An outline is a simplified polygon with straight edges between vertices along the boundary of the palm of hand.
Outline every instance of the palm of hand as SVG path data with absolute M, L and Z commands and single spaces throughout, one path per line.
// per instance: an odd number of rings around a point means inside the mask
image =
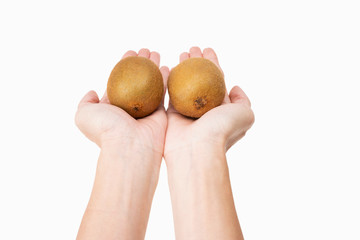
M 235 87 L 231 90 L 230 95 L 226 94 L 222 105 L 211 110 L 206 113 L 200 118 L 196 120 L 185 117 L 178 113 L 170 103 L 167 111 L 168 121 L 168 125 L 165 144 L 164 156 L 168 155 L 175 151 L 187 148 L 189 144 L 195 143 L 201 147 L 204 144 L 211 143 L 222 144 L 225 150 L 229 149 L 235 142 L 245 135 L 246 131 L 250 128 L 254 121 L 254 117 L 249 100 L 243 91 L 239 87 Z M 210 60 L 220 68 L 216 54 L 212 49 L 204 49 L 203 54 L 199 48 L 195 47 L 190 49 L 190 53 L 184 53 L 180 55 L 180 62 L 192 57 L 203 57 Z
M 136 120 L 120 108 L 110 104 L 106 92 L 100 101 L 95 91 L 91 91 L 80 101 L 75 120 L 78 127 L 87 137 L 101 147 L 103 145 L 110 142 L 115 142 L 117 143 L 126 141 L 126 147 L 130 143 L 141 149 L 151 150 L 156 153 L 162 154 L 167 122 L 166 113 L 162 103 L 155 112 L 148 116 L 141 119 Z M 159 54 L 155 52 L 150 52 L 146 49 L 141 49 L 138 54 L 132 51 L 127 52 L 123 57 L 136 56 L 147 57 L 159 66 L 160 58 Z M 169 71 L 165 66 L 160 69 L 164 80 L 166 82 Z
M 106 92 L 100 101 L 98 96 L 94 91 L 90 91 L 81 101 L 76 116 L 76 122 L 80 130 L 91 140 L 101 147 L 104 143 L 113 142 L 127 146 L 132 144 L 143 150 L 152 150 L 154 153 L 167 155 L 173 151 L 188 147 L 191 143 L 218 143 L 222 144 L 226 150 L 242 137 L 251 126 L 254 120 L 254 117 L 249 100 L 243 91 L 239 87 L 235 87 L 230 91 L 230 95 L 226 94 L 222 105 L 209 111 L 200 118 L 196 120 L 185 117 L 178 113 L 170 103 L 166 113 L 163 104 L 152 114 L 144 118 L 136 120 L 121 109 L 110 104 L 106 94 Z M 180 57 L 180 62 L 185 60 L 190 57 L 203 57 L 209 59 L 220 68 L 216 54 L 212 49 L 204 49 L 203 54 L 200 49 L 195 47 L 190 49 L 190 53 L 183 53 Z M 138 54 L 133 51 L 129 51 L 122 57 L 135 56 L 147 57 L 159 66 L 160 58 L 159 54 L 155 52 L 150 52 L 146 49 L 141 49 Z M 165 84 L 169 75 L 169 71 L 167 67 L 160 68 Z

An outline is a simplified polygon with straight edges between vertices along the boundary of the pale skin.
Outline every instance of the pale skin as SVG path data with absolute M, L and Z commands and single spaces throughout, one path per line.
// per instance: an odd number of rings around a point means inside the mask
M 254 118 L 249 99 L 239 87 L 235 87 L 226 95 L 222 105 L 209 111 L 197 120 L 187 118 L 178 113 L 170 104 L 166 111 L 163 104 L 152 114 L 144 118 L 136 120 L 121 109 L 110 104 L 106 94 L 100 100 L 94 91 L 90 91 L 80 102 L 75 121 L 80 130 L 101 149 L 92 193 L 76 239 L 144 239 L 153 196 L 156 188 L 162 157 L 164 157 L 168 171 L 168 179 L 173 211 L 176 239 L 243 239 L 234 204 L 225 154 L 228 149 L 244 135 L 254 122 Z M 196 46 L 180 55 L 180 62 L 192 57 L 201 57 L 209 59 L 220 68 L 216 53 L 210 48 L 202 50 Z M 129 50 L 123 57 L 134 56 L 147 57 L 159 66 L 160 54 L 142 48 L 138 53 Z M 166 86 L 169 70 L 166 66 L 160 68 Z

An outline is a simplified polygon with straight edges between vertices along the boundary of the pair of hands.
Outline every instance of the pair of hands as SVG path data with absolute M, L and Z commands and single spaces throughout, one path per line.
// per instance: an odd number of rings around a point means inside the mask
M 87 93 L 81 101 L 76 114 L 76 124 L 83 133 L 101 148 L 94 184 L 91 196 L 80 227 L 77 239 L 144 239 L 151 204 L 156 187 L 162 158 L 166 160 L 170 193 L 172 204 L 176 239 L 243 239 L 233 200 L 225 153 L 235 142 L 241 138 L 252 125 L 254 118 L 249 99 L 237 85 L 225 97 L 222 105 L 212 109 L 196 120 L 185 117 L 178 113 L 170 103 L 167 111 L 162 103 L 155 112 L 146 117 L 136 120 L 120 108 L 110 104 L 106 94 L 100 99 L 94 91 Z M 202 52 L 198 47 L 194 47 L 180 55 L 180 62 L 193 57 L 202 57 L 210 60 L 220 68 L 216 54 L 212 49 L 206 49 Z M 160 54 L 142 48 L 138 53 L 129 50 L 123 57 L 138 56 L 149 58 L 159 67 Z M 166 88 L 169 71 L 166 67 L 160 68 Z
M 167 111 L 162 103 L 155 112 L 148 116 L 137 120 L 118 107 L 111 105 L 106 93 L 100 100 L 97 94 L 93 91 L 88 92 L 79 103 L 78 110 L 76 114 L 75 121 L 80 130 L 92 141 L 96 143 L 102 149 L 115 146 L 120 150 L 123 148 L 130 148 L 136 151 L 141 151 L 145 150 L 155 156 L 159 156 L 154 158 L 154 164 L 160 166 L 163 155 L 168 165 L 170 162 L 171 156 L 178 153 L 191 146 L 195 146 L 203 148 L 215 148 L 221 151 L 226 151 L 236 142 L 245 135 L 246 131 L 250 128 L 254 121 L 254 115 L 251 109 L 251 105 L 249 100 L 245 93 L 237 86 L 234 86 L 228 95 L 227 91 L 222 105 L 209 111 L 200 118 L 196 120 L 188 118 L 178 113 L 170 103 Z M 197 47 L 192 47 L 189 52 L 185 52 L 180 55 L 180 62 L 189 58 L 200 57 L 209 59 L 221 69 L 216 54 L 211 48 L 207 48 L 202 51 Z M 151 60 L 159 67 L 160 61 L 160 55 L 156 52 L 151 52 L 147 49 L 142 49 L 137 53 L 133 51 L 129 51 L 122 57 L 137 56 L 145 57 Z M 168 67 L 162 66 L 160 70 L 162 74 L 165 88 L 166 88 L 169 71 Z

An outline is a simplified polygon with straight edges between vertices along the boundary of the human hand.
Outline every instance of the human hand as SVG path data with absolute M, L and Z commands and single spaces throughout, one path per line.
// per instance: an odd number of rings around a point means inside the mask
M 106 92 L 100 101 L 95 91 L 90 91 L 81 100 L 76 114 L 75 121 L 80 130 L 92 141 L 96 143 L 101 149 L 92 193 L 79 230 L 77 239 L 144 239 L 149 214 L 153 197 L 157 184 L 163 151 L 167 120 L 166 113 L 162 102 L 156 111 L 149 116 L 139 119 L 135 119 L 122 109 L 110 104 Z M 159 67 L 160 55 L 147 49 L 142 49 L 137 53 L 129 50 L 123 57 L 138 56 L 149 58 Z M 169 74 L 167 66 L 160 69 L 165 84 Z
M 226 161 L 225 152 L 244 135 L 254 122 L 254 118 L 249 99 L 241 89 L 236 86 L 225 97 L 221 105 L 207 112 L 198 119 L 187 118 L 176 111 L 170 102 L 167 112 L 168 120 L 168 126 L 166 135 L 164 155 L 168 171 L 169 186 L 173 210 L 176 239 L 243 239 L 233 200 L 228 169 Z M 210 60 L 220 68 L 216 54 L 212 49 L 206 48 L 203 52 L 197 47 L 192 47 L 190 53 L 186 52 L 180 55 L 180 62 L 192 57 L 202 57 Z
M 230 92 L 230 94 L 226 93 L 223 104 L 207 112 L 200 118 L 195 120 L 184 116 L 177 112 L 170 103 L 167 111 L 168 121 L 164 154 L 166 161 L 170 159 L 172 155 L 177 155 L 185 149 L 212 147 L 226 151 L 235 143 L 244 136 L 246 132 L 252 125 L 254 121 L 254 115 L 251 109 L 251 105 L 249 100 L 245 93 L 236 85 Z M 206 48 L 203 52 L 197 47 L 192 47 L 189 53 L 185 52 L 180 55 L 180 62 L 190 58 L 202 57 L 211 61 L 221 69 L 215 52 L 210 48 Z
M 89 91 L 83 98 L 79 104 L 75 119 L 76 124 L 85 136 L 102 148 L 106 145 L 117 145 L 118 148 L 125 147 L 134 147 L 140 151 L 149 151 L 161 156 L 157 163 L 160 163 L 163 151 L 167 119 L 164 107 L 162 103 L 155 112 L 148 116 L 137 120 L 132 117 L 122 109 L 115 106 L 111 105 L 107 96 L 106 92 L 100 101 L 95 91 Z M 145 57 L 151 60 L 158 66 L 160 62 L 160 55 L 156 52 L 151 52 L 147 49 L 142 49 L 137 53 L 133 51 L 129 51 L 122 57 L 125 58 L 131 56 L 138 56 Z M 165 84 L 169 74 L 169 69 L 163 66 L 160 70 L 162 74 Z

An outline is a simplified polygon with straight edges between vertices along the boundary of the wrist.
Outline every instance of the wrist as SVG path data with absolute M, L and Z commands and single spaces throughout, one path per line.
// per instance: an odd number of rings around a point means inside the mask
M 105 144 L 101 147 L 100 156 L 98 162 L 97 171 L 97 175 L 105 176 L 106 175 L 113 175 L 114 177 L 113 182 L 117 179 L 122 182 L 124 182 L 124 177 L 129 177 L 128 181 L 136 181 L 140 180 L 148 183 L 154 182 L 150 179 L 157 179 L 159 174 L 161 163 L 162 158 L 162 154 L 158 153 L 147 148 L 144 148 L 130 144 L 125 145 L 117 142 L 115 142 Z
M 187 144 L 182 146 L 175 149 L 169 149 L 164 156 L 167 167 L 169 171 L 175 170 L 181 168 L 186 168 L 199 169 L 210 168 L 225 164 L 226 164 L 225 154 L 226 152 L 225 147 L 222 141 L 199 141 L 193 140 Z
M 126 150 L 120 150 L 115 148 L 111 145 L 107 145 L 102 147 L 98 161 L 94 185 L 88 208 L 94 210 L 103 210 L 113 212 L 117 212 L 117 209 L 122 208 L 128 208 L 133 205 L 141 208 L 142 209 L 147 208 L 151 204 L 152 198 L 156 188 L 158 180 L 160 168 L 160 164 L 154 163 L 155 156 L 151 156 L 144 153 L 140 154 L 136 154 L 136 150 L 129 148 Z
M 144 144 L 140 141 L 130 138 L 125 139 L 119 139 L 103 140 L 101 146 L 101 153 L 107 157 L 101 159 L 104 159 L 120 161 L 126 161 L 129 163 L 137 164 L 139 162 L 146 165 L 154 165 L 160 167 L 162 156 L 162 152 L 156 151 L 151 147 Z

